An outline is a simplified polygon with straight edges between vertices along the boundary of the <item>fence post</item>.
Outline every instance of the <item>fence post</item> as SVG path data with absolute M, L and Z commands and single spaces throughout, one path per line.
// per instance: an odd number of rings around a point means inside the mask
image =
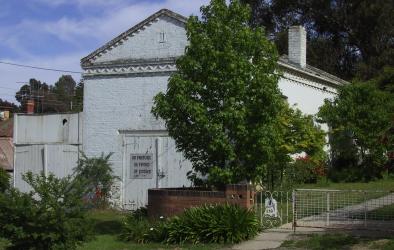
M 364 227 L 368 226 L 367 225 L 367 202 L 366 195 L 366 191 L 362 192 L 364 193 Z
M 262 226 L 263 223 L 263 191 L 261 191 L 260 194 L 260 222 Z
M 288 201 L 289 203 L 288 196 L 288 191 L 286 191 L 286 223 L 289 223 L 289 217 L 288 219 L 289 215 L 288 210 L 289 206 Z
M 326 226 L 329 226 L 330 222 L 330 194 L 327 190 L 327 199 L 326 197 L 327 202 L 326 209 L 327 207 L 326 213 L 327 211 L 326 222 Z
M 293 218 L 292 228 L 294 233 L 296 232 L 296 225 L 297 227 L 296 222 L 297 224 L 296 219 L 296 190 L 293 190 L 292 195 L 292 200 Z

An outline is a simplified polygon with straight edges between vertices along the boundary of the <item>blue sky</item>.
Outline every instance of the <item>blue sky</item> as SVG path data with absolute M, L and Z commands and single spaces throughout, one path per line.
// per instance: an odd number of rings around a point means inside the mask
M 114 37 L 155 12 L 163 8 L 167 8 L 184 15 L 199 14 L 199 6 L 207 4 L 210 0 L 71 0 L 0 0 L 0 61 L 44 67 L 57 68 L 80 72 L 79 60 Z M 16 90 L 25 82 L 33 78 L 52 84 L 60 77 L 61 73 L 21 68 L 0 64 L 0 98 L 13 101 Z M 80 74 L 73 74 L 74 79 L 79 80 Z

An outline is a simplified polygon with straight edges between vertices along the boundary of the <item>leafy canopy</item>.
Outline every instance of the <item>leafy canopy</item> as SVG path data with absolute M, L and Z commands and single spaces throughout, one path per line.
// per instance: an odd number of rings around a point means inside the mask
M 189 173 L 189 177 L 197 184 L 202 184 L 200 177 L 206 176 L 209 183 L 218 187 L 227 183 L 236 183 L 244 180 L 256 182 L 266 181 L 268 174 L 274 166 L 283 170 L 285 164 L 291 160 L 289 154 L 301 151 L 321 151 L 315 148 L 324 144 L 319 136 L 324 138 L 320 130 L 314 126 L 312 118 L 304 115 L 288 106 L 278 87 L 279 71 L 277 67 L 278 56 L 274 45 L 268 41 L 262 28 L 251 28 L 248 23 L 250 16 L 250 9 L 236 0 L 232 1 L 227 5 L 225 0 L 212 0 L 210 5 L 201 8 L 202 18 L 190 17 L 186 26 L 189 44 L 184 55 L 177 60 L 178 71 L 170 77 L 166 93 L 159 93 L 155 98 L 155 103 L 152 111 L 155 116 L 164 120 L 170 135 L 174 138 L 178 149 L 183 152 L 186 158 L 192 162 L 195 173 Z
M 310 64 L 345 79 L 351 79 L 357 76 L 361 79 L 369 79 L 380 74 L 384 66 L 393 66 L 394 44 L 393 40 L 394 30 L 394 22 L 393 17 L 394 6 L 392 0 L 377 0 L 373 1 L 367 0 L 295 0 L 291 1 L 285 0 L 242 0 L 242 2 L 250 4 L 253 10 L 253 15 L 251 22 L 256 25 L 265 27 L 269 35 L 274 39 L 280 54 L 287 54 L 287 30 L 290 25 L 304 25 L 308 32 L 308 40 L 307 57 Z
M 245 180 L 254 180 L 262 175 L 266 166 L 273 157 L 274 149 L 276 145 L 278 115 L 283 108 L 283 101 L 278 87 L 277 62 L 278 57 L 274 45 L 267 40 L 261 28 L 252 29 L 247 25 L 250 17 L 250 9 L 234 0 L 227 5 L 224 0 L 212 0 L 210 5 L 201 7 L 202 19 L 194 16 L 189 18 L 186 27 L 189 44 L 186 49 L 185 55 L 177 60 L 178 71 L 170 77 L 167 92 L 158 94 L 155 98 L 155 103 L 152 111 L 155 116 L 164 119 L 170 135 L 175 139 L 177 147 L 193 164 L 194 170 L 203 175 L 212 174 L 222 176 L 225 183 Z
M 31 193 L 23 193 L 13 188 L 9 188 L 0 194 L 0 237 L 5 238 L 10 241 L 12 245 L 9 249 L 75 249 L 85 241 L 89 239 L 92 234 L 92 229 L 91 225 L 87 219 L 82 197 L 85 193 L 84 185 L 77 180 L 70 177 L 61 178 L 57 178 L 52 174 L 46 176 L 42 175 L 36 175 L 29 172 L 22 177 L 32 188 Z
M 114 175 L 113 170 L 109 161 L 109 160 L 113 153 L 106 154 L 105 156 L 103 152 L 99 157 L 87 157 L 83 152 L 82 155 L 78 162 L 78 166 L 74 168 L 74 174 L 76 175 L 76 179 L 80 180 L 85 185 L 87 189 L 90 193 L 94 193 L 95 196 L 93 200 L 96 206 L 106 206 L 107 200 L 110 196 L 110 191 L 112 186 L 114 182 L 118 177 Z
M 320 121 L 328 124 L 331 129 L 330 143 L 333 151 L 334 165 L 339 170 L 350 165 L 358 176 L 352 176 L 360 179 L 369 180 L 381 176 L 384 164 L 387 160 L 386 153 L 388 149 L 393 147 L 392 133 L 388 133 L 393 125 L 394 98 L 391 94 L 382 91 L 376 88 L 374 84 L 368 83 L 359 83 L 344 86 L 340 88 L 338 96 L 331 100 L 326 100 L 324 105 L 320 109 L 318 114 Z M 335 159 L 339 161 L 335 165 Z

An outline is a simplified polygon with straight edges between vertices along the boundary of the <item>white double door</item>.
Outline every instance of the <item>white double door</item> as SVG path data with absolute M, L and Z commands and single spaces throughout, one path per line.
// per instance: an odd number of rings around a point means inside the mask
M 142 132 L 140 133 L 124 135 L 123 142 L 123 176 L 122 180 L 123 186 L 123 205 L 124 209 L 135 209 L 147 205 L 148 197 L 148 189 L 153 188 L 180 187 L 191 185 L 187 179 L 186 174 L 191 169 L 191 165 L 182 155 L 182 153 L 176 151 L 175 143 L 165 132 L 155 134 Z

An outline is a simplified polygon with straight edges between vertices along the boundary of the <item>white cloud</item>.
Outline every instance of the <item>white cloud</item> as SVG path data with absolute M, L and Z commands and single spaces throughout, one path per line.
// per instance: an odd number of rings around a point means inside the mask
M 0 53 L 0 60 L 36 66 L 64 69 L 75 71 L 80 71 L 80 59 L 108 41 L 160 9 L 165 8 L 172 10 L 186 16 L 193 14 L 198 16 L 200 6 L 209 3 L 209 0 L 195 0 L 191 1 L 179 0 L 167 0 L 160 2 L 156 2 L 142 1 L 125 4 L 125 1 L 105 0 L 35 0 L 54 5 L 60 5 L 70 1 L 76 4 L 82 8 L 89 8 L 89 5 L 106 5 L 101 16 L 86 16 L 81 19 L 63 16 L 54 21 L 50 21 L 34 20 L 26 18 L 17 25 L 10 27 L 0 27 L 0 43 L 6 46 L 15 53 L 18 54 L 18 60 L 11 58 L 4 58 Z M 31 77 L 52 84 L 63 74 L 62 73 L 15 67 L 0 64 L 0 97 L 8 100 L 15 101 L 12 90 L 3 89 L 4 87 L 18 89 L 22 85 L 15 82 L 28 81 Z M 43 56 L 29 50 L 25 45 L 34 37 L 42 37 L 43 41 L 49 36 L 54 36 L 64 43 L 69 44 L 75 47 L 75 52 L 66 55 L 60 48 L 59 53 L 51 56 Z M 73 75 L 75 80 L 79 80 L 81 75 Z M 46 46 L 44 41 L 42 46 Z
M 132 26 L 157 11 L 163 8 L 167 8 L 186 16 L 193 14 L 198 14 L 200 6 L 209 2 L 208 0 L 195 0 L 191 2 L 183 0 L 168 0 L 160 3 L 156 3 L 142 2 L 133 4 L 116 9 L 115 11 L 109 10 L 102 16 L 88 17 L 78 20 L 74 18 L 63 17 L 54 22 L 45 22 L 41 24 L 37 24 L 47 32 L 57 37 L 62 40 L 70 42 L 79 43 L 81 37 L 89 37 L 100 41 L 110 39 L 131 27 Z M 94 1 L 92 0 L 84 0 L 87 1 Z

